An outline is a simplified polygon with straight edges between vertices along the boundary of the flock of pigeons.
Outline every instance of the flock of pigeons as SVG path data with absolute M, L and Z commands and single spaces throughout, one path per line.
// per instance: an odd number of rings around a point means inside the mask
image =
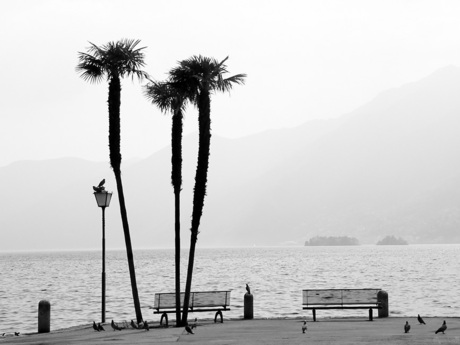
M 434 333 L 436 334 L 441 333 L 446 334 L 443 332 L 445 332 L 447 328 L 446 322 L 444 319 L 442 326 Z M 404 326 L 404 332 L 408 334 L 411 328 L 407 320 L 406 323 Z M 302 326 L 302 332 L 305 333 L 306 333 L 307 329 L 307 321 L 304 321 L 303 325 Z M 419 324 L 423 324 L 426 325 L 426 324 L 420 315 L 418 313 L 417 321 L 418 319 Z
M 441 333 L 446 334 L 443 332 L 445 332 L 447 328 L 446 322 L 444 319 L 443 323 L 439 329 L 435 331 L 435 334 Z M 404 332 L 408 334 L 411 328 L 407 320 L 406 323 L 404 326 Z M 418 313 L 417 321 L 418 319 L 419 324 L 423 324 L 426 325 L 426 324 L 420 315 Z
M 143 321 L 143 322 L 139 324 L 134 322 L 135 321 L 131 320 L 130 326 L 135 329 L 143 329 L 147 331 L 150 329 L 147 321 Z M 127 328 L 127 326 L 124 322 L 123 324 L 117 323 L 112 320 L 111 323 L 111 328 L 115 331 L 120 331 Z M 106 331 L 105 330 L 101 324 L 101 323 L 96 324 L 95 320 L 94 322 L 93 320 L 93 329 L 98 332 L 102 331 Z
M 150 329 L 147 321 L 142 321 L 144 322 L 138 323 L 134 322 L 134 320 L 131 320 L 130 324 L 131 328 L 136 329 L 143 329 L 147 331 Z M 128 325 L 126 323 L 122 323 L 122 324 L 114 322 L 112 319 L 111 324 L 111 328 L 115 331 L 120 331 L 124 329 L 128 328 Z M 185 328 L 186 332 L 190 334 L 194 334 L 193 329 L 197 327 L 197 319 L 196 317 L 194 323 L 190 326 L 187 325 Z M 102 323 L 97 323 L 93 320 L 93 329 L 98 332 L 102 331 L 106 331 L 105 330 L 101 324 Z

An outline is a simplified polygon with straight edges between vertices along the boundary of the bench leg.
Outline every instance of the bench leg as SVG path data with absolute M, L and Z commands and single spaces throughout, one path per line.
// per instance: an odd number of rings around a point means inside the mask
M 369 310 L 369 321 L 373 321 L 373 310 L 371 307 Z
M 168 318 L 167 313 L 163 313 L 160 320 L 160 326 L 164 325 L 163 324 L 163 319 L 165 319 L 165 327 L 168 327 Z
M 216 312 L 214 320 L 215 324 L 217 322 L 217 318 L 219 314 L 221 321 L 222 324 L 223 322 L 223 316 L 221 311 L 220 310 Z
M 312 309 L 313 317 L 313 321 L 317 322 L 316 321 L 316 309 Z

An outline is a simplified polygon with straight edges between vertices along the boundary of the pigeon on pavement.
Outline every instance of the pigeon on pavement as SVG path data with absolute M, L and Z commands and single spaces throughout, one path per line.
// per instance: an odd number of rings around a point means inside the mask
M 418 317 L 417 317 L 419 324 L 425 324 L 426 325 L 424 321 L 418 313 Z
M 404 328 L 405 333 L 408 333 L 410 329 L 411 326 L 409 324 L 407 320 L 405 325 Z
M 304 321 L 303 325 L 302 326 L 302 333 L 305 333 L 307 330 L 307 323 L 306 325 L 307 321 Z
M 185 329 L 187 332 L 187 333 L 191 334 L 195 334 L 194 333 L 192 330 L 189 326 L 186 326 Z
M 115 332 L 116 329 L 117 330 L 121 331 L 123 329 L 120 327 L 112 320 L 111 322 L 111 326 Z
M 444 334 L 445 334 L 444 331 L 445 332 L 447 328 L 446 322 L 445 319 L 442 325 L 435 333 L 436 334 L 440 332 L 442 332 Z

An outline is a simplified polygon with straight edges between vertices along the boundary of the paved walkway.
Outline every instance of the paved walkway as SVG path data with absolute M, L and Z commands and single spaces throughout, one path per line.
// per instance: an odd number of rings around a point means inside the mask
M 391 318 L 375 319 L 371 322 L 364 319 L 321 319 L 317 322 L 307 321 L 308 331 L 302 334 L 302 320 L 234 320 L 215 324 L 211 322 L 199 323 L 193 335 L 189 334 L 182 328 L 151 328 L 150 331 L 127 329 L 120 331 L 113 331 L 109 325 L 105 326 L 106 332 L 95 332 L 91 325 L 43 334 L 37 334 L 14 336 L 9 334 L 0 338 L 0 344 L 49 345 L 56 344 L 90 344 L 94 345 L 103 344 L 118 344 L 122 345 L 139 344 L 153 344 L 192 343 L 204 345 L 209 344 L 271 344 L 275 345 L 287 344 L 291 345 L 302 344 L 340 344 L 344 345 L 369 344 L 412 344 L 416 345 L 433 344 L 460 344 L 460 318 L 424 318 L 427 325 L 419 325 L 416 318 Z M 443 334 L 434 334 L 441 325 L 444 319 L 447 323 L 447 331 Z M 406 319 L 411 326 L 410 332 L 405 334 L 403 329 Z

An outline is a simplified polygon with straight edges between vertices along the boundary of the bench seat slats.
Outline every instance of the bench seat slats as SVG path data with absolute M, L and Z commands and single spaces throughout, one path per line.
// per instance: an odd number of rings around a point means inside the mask
M 316 310 L 337 309 L 369 309 L 369 320 L 372 320 L 372 309 L 381 309 L 381 306 L 378 300 L 377 294 L 382 289 L 321 289 L 313 290 L 302 290 L 302 298 L 303 310 L 312 310 L 313 314 L 313 320 L 316 321 Z
M 303 305 L 320 304 L 333 304 L 337 305 L 352 304 L 377 304 L 377 294 L 380 289 L 325 289 L 321 290 L 303 290 Z
M 203 308 L 220 307 L 225 308 L 230 305 L 230 291 L 210 291 L 206 292 L 191 292 L 190 299 L 190 304 L 189 306 L 191 310 L 198 308 Z M 161 309 L 175 309 L 176 302 L 175 301 L 175 293 L 155 293 L 154 309 L 160 310 Z M 185 293 L 181 293 L 181 309 L 183 306 L 183 302 Z
M 304 310 L 321 309 L 368 309 L 372 308 L 377 309 L 381 309 L 381 306 L 377 305 L 369 305 L 367 306 L 321 306 L 303 307 Z
M 222 306 L 222 307 L 218 309 L 214 308 L 201 308 L 198 310 L 196 310 L 190 309 L 191 312 L 197 311 L 202 312 L 213 312 L 218 310 L 225 311 L 229 311 L 230 309 L 226 307 Z M 155 311 L 152 313 L 157 314 L 170 313 L 174 313 L 177 311 L 174 309 L 161 309 L 161 311 Z

